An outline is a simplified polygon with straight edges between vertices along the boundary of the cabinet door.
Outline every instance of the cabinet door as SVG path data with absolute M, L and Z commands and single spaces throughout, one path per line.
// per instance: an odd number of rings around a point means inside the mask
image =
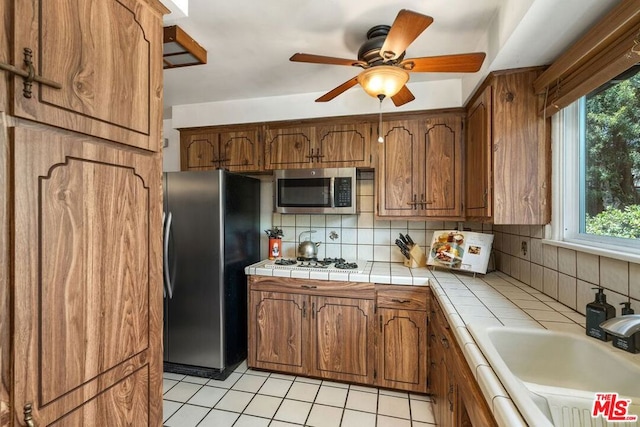
M 545 126 L 545 120 L 539 113 L 544 96 L 538 96 L 532 88 L 540 70 L 498 75 L 493 83 L 494 89 L 492 103 L 493 120 L 492 124 L 493 198 L 493 210 L 492 215 L 494 224 L 547 224 L 550 220 L 550 178 L 551 168 L 550 122 Z
M 265 132 L 265 169 L 291 169 L 313 167 L 312 163 L 313 159 L 312 147 L 315 139 L 315 129 L 312 127 L 301 127 L 299 128 L 285 128 L 281 129 L 275 128 L 267 128 Z
M 378 344 L 379 352 L 377 383 L 379 386 L 425 393 L 427 392 L 427 335 L 426 312 L 422 311 L 396 310 L 390 309 L 379 309 L 379 324 L 380 332 Z
M 414 120 L 383 122 L 383 130 L 384 144 L 378 144 L 378 165 L 376 169 L 377 193 L 377 212 L 379 216 L 418 216 L 417 206 L 410 203 L 418 198 L 420 193 L 424 193 L 422 180 L 418 171 L 425 166 L 419 156 L 420 136 L 419 121 Z
M 461 136 L 462 128 L 462 117 L 453 117 L 427 119 L 424 123 L 422 147 L 424 151 L 425 165 L 420 171 L 423 175 L 422 179 L 425 183 L 425 192 L 420 194 L 419 201 L 425 203 L 421 206 L 424 211 L 424 215 L 431 217 L 462 217 L 462 140 Z
M 492 213 L 492 205 L 491 182 L 492 178 L 491 161 L 491 150 L 492 140 L 491 129 L 492 87 L 488 86 L 468 109 L 465 155 L 465 212 L 467 217 L 481 219 L 490 217 Z
M 370 136 L 372 127 L 368 124 L 346 124 L 344 125 L 322 126 L 317 127 L 315 152 L 319 153 L 318 161 L 322 166 L 329 167 L 371 167 Z
M 159 154 L 137 154 L 82 137 L 43 130 L 16 127 L 13 132 L 14 164 L 13 220 L 15 226 L 13 303 L 14 363 L 13 382 L 15 425 L 23 425 L 22 414 L 26 404 L 32 404 L 35 425 L 90 426 L 160 425 L 162 421 L 162 361 L 161 192 L 161 158 Z
M 202 133 L 192 134 L 189 133 L 185 134 L 181 134 L 181 170 L 211 170 L 219 166 L 218 151 L 218 134 L 214 133 Z
M 306 350 L 309 344 L 308 297 L 304 295 L 274 292 L 250 291 L 250 298 L 249 309 L 250 349 L 248 359 L 249 366 L 264 369 L 270 369 L 292 373 L 306 373 L 308 363 Z
M 374 328 L 373 300 L 326 297 L 311 297 L 312 305 L 312 334 L 313 364 L 310 371 L 311 375 L 342 381 L 349 381 L 372 384 L 374 368 L 373 356 Z
M 30 98 L 23 95 L 23 78 L 13 76 L 14 93 L 12 113 L 16 116 L 154 151 L 161 150 L 162 90 L 162 6 L 155 1 L 115 0 L 14 0 L 14 30 L 12 63 L 19 68 L 24 68 L 23 48 L 31 48 L 35 73 L 58 83 L 63 87 L 59 90 L 34 81 Z
M 231 171 L 241 172 L 254 171 L 259 171 L 260 169 L 258 150 L 259 140 L 258 129 L 251 130 L 220 133 L 219 140 L 219 156 L 220 166 Z

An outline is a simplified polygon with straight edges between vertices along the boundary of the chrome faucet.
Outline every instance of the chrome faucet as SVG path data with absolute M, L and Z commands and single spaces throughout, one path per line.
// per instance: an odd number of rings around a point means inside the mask
M 640 314 L 631 314 L 627 315 L 624 315 L 607 320 L 601 323 L 599 326 L 608 333 L 617 337 L 626 338 L 631 336 L 635 333 L 640 331 Z

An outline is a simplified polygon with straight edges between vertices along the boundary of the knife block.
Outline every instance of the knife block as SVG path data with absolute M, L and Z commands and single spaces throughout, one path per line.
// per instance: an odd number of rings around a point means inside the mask
M 411 247 L 409 254 L 410 258 L 409 259 L 405 259 L 404 263 L 405 267 L 414 268 L 426 267 L 426 255 L 422 249 L 419 245 L 416 244 Z

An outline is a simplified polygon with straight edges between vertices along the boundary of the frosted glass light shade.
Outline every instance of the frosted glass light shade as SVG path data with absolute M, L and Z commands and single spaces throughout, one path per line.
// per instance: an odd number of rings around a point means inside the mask
M 408 73 L 402 69 L 394 66 L 382 65 L 375 66 L 364 71 L 357 76 L 357 80 L 368 95 L 377 98 L 381 95 L 387 97 L 391 97 L 395 95 L 399 92 L 409 79 Z

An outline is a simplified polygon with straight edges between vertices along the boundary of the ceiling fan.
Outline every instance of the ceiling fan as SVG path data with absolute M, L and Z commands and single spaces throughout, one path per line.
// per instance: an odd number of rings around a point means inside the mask
M 397 107 L 416 99 L 406 85 L 409 78 L 409 72 L 475 72 L 479 70 L 485 58 L 485 53 L 480 52 L 404 59 L 406 49 L 433 21 L 432 17 L 404 9 L 398 13 L 392 26 L 380 25 L 372 27 L 367 33 L 367 39 L 359 49 L 357 60 L 301 53 L 294 54 L 289 61 L 334 65 L 356 66 L 365 69 L 361 73 L 318 98 L 315 102 L 327 102 L 359 83 L 368 94 L 381 100 L 389 96 Z

